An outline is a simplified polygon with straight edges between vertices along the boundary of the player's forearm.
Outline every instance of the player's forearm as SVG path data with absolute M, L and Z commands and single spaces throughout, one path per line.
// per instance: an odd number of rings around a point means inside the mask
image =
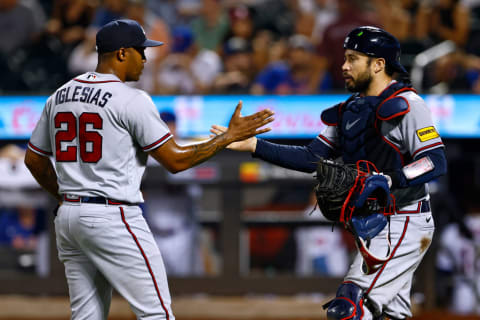
M 172 157 L 172 161 L 164 165 L 170 172 L 175 173 L 188 169 L 205 161 L 212 157 L 232 142 L 228 134 L 223 134 L 216 136 L 212 139 L 196 144 L 185 146 L 179 146 L 175 153 L 174 157 Z
M 30 171 L 32 175 L 35 179 L 42 187 L 59 201 L 61 201 L 61 197 L 58 192 L 59 187 L 57 181 L 57 176 L 52 164 L 47 157 L 40 156 L 29 150 L 28 149 L 25 158 L 25 164 Z
M 59 186 L 58 188 L 57 177 L 55 171 L 54 172 L 53 167 L 49 167 L 44 170 L 37 173 L 32 172 L 32 174 L 39 184 L 48 192 L 58 201 L 62 201 L 61 197 L 58 192 Z
M 392 179 L 392 184 L 393 188 L 406 188 L 406 187 L 418 185 L 426 183 L 446 174 L 447 170 L 447 163 L 445 154 L 443 148 L 437 148 L 425 152 L 415 159 L 415 161 L 401 169 L 391 172 L 386 172 Z
M 253 156 L 274 164 L 290 169 L 310 173 L 316 171 L 317 163 L 320 157 L 328 157 L 331 152 L 329 148 L 317 139 L 312 140 L 310 144 L 306 146 L 298 146 L 274 144 L 258 138 L 256 149 Z

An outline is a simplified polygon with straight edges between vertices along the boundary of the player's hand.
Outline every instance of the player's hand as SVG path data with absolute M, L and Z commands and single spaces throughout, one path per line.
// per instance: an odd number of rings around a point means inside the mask
M 228 149 L 239 151 L 255 152 L 256 149 L 257 139 L 256 137 L 252 137 L 241 141 L 233 142 L 227 146 L 227 150 Z M 212 125 L 210 131 L 213 135 L 211 136 L 219 135 L 224 133 L 227 131 L 227 127 L 222 126 L 218 125 Z
M 242 100 L 237 105 L 229 123 L 227 130 L 224 132 L 225 136 L 230 143 L 232 142 L 244 140 L 259 134 L 267 132 L 271 130 L 271 128 L 261 128 L 274 120 L 273 115 L 273 111 L 266 109 L 263 110 L 248 116 L 243 117 L 241 116 Z

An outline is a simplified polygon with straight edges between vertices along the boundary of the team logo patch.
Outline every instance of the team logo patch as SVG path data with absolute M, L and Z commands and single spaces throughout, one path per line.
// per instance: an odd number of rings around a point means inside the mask
M 417 135 L 419 138 L 421 142 L 423 142 L 439 137 L 439 135 L 436 130 L 433 126 L 431 126 L 429 127 L 423 128 L 416 131 Z

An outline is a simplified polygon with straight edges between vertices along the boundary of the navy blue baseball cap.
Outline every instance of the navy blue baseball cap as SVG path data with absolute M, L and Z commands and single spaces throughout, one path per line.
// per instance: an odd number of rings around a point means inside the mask
M 400 62 L 401 50 L 399 41 L 391 34 L 381 28 L 370 26 L 362 26 L 354 29 L 346 36 L 344 43 L 344 48 L 361 52 L 369 56 L 376 57 L 380 57 L 385 59 L 387 64 L 391 65 L 395 71 L 402 73 L 406 73 L 407 71 Z
M 163 42 L 147 39 L 145 32 L 139 23 L 133 20 L 127 19 L 121 19 L 112 21 L 104 25 L 96 34 L 96 45 L 98 53 L 112 52 L 121 48 L 142 47 L 153 47 L 163 45 Z

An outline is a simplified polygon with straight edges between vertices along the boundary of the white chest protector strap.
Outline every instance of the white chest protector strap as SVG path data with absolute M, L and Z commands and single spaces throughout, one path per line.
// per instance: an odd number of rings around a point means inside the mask
M 401 244 L 406 233 L 409 222 L 409 217 L 407 216 L 402 233 L 395 246 L 392 251 L 390 236 L 390 230 L 387 231 L 385 241 L 387 241 L 388 247 L 387 255 L 384 257 L 380 257 L 372 253 L 368 248 L 369 243 L 359 236 L 355 236 L 356 245 L 363 258 L 364 262 L 362 265 L 362 269 L 364 273 L 368 275 L 377 272 L 381 268 L 393 257 L 397 249 Z
M 374 273 L 384 265 L 393 256 L 393 252 L 391 250 L 391 243 L 389 239 L 389 232 L 387 232 L 386 239 L 388 246 L 388 255 L 382 258 L 375 255 L 369 251 L 368 246 L 365 242 L 362 237 L 356 237 L 355 241 L 357 248 L 362 256 L 364 261 L 362 265 L 362 270 L 365 274 L 369 275 Z

